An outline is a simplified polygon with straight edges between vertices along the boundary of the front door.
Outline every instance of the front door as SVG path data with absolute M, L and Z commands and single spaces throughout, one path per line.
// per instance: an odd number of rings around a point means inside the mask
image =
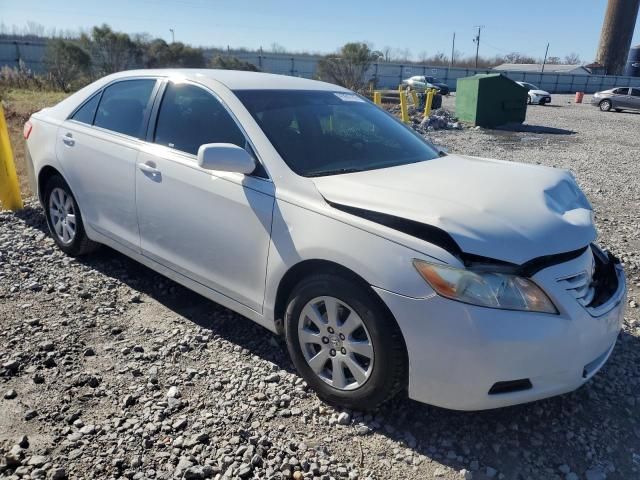
M 245 136 L 221 102 L 210 92 L 195 84 L 168 82 L 158 112 L 156 125 L 148 143 L 141 147 L 137 163 L 136 178 L 137 208 L 142 253 L 149 258 L 261 313 L 274 200 L 274 184 L 266 177 L 209 171 L 198 167 L 196 156 L 199 146 L 206 143 L 230 143 L 247 148 Z

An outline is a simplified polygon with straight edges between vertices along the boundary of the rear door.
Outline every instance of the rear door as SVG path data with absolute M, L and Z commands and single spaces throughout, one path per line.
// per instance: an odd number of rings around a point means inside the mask
M 629 96 L 630 108 L 632 108 L 638 110 L 640 110 L 640 88 L 631 88 L 630 91 L 630 98 Z
M 139 251 L 139 237 L 135 203 L 135 166 L 139 148 L 145 133 L 156 84 L 156 78 L 137 78 L 117 81 L 107 86 L 85 102 L 59 127 L 56 152 L 64 171 L 64 175 L 78 201 L 84 221 L 89 227 L 127 247 Z
M 196 156 L 199 146 L 208 143 L 231 143 L 245 148 L 255 156 L 241 128 L 220 100 L 210 91 L 199 85 L 186 82 L 168 82 L 159 106 L 155 125 L 148 134 L 149 143 L 141 147 L 136 172 L 136 197 L 142 254 L 157 262 L 258 312 L 262 311 L 268 250 L 270 241 L 272 212 L 274 203 L 274 185 L 260 169 L 252 175 L 205 170 L 198 166 Z

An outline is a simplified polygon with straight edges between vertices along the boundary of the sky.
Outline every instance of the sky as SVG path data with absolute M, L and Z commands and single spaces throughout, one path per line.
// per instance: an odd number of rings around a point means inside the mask
M 548 55 L 562 57 L 575 51 L 586 64 L 594 59 L 607 0 L 427 0 L 423 2 L 398 2 L 375 0 L 359 1 L 245 0 L 0 0 L 0 22 L 7 26 L 23 27 L 29 22 L 35 22 L 46 27 L 77 31 L 90 29 L 93 25 L 106 23 L 116 30 L 132 33 L 146 33 L 171 41 L 170 28 L 175 31 L 175 40 L 199 46 L 263 48 L 268 51 L 275 42 L 290 51 L 333 52 L 348 41 L 368 41 L 377 49 L 388 47 L 401 51 L 409 48 L 414 60 L 424 53 L 431 55 L 440 52 L 450 56 L 452 37 L 456 33 L 456 50 L 466 55 L 474 54 L 475 26 L 482 25 L 480 55 L 491 57 L 515 51 L 538 58 L 543 58 L 547 42 L 551 43 Z M 635 28 L 633 45 L 640 43 L 640 21 Z

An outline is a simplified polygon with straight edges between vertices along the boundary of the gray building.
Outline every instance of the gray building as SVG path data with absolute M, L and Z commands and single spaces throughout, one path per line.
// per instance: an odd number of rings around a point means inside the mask
M 548 64 L 545 64 L 544 69 L 544 73 L 562 73 L 576 75 L 588 75 L 592 73 L 588 69 L 581 65 Z M 518 64 L 504 63 L 493 68 L 493 70 L 500 71 L 538 72 L 542 72 L 542 64 Z

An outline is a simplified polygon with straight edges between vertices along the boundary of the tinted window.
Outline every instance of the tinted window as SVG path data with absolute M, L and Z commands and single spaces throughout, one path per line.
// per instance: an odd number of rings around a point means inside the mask
M 293 171 L 304 176 L 317 176 L 388 167 L 438 158 L 438 152 L 421 137 L 397 121 L 381 109 L 352 93 L 316 91 L 258 90 L 243 90 L 234 92 L 252 115 L 281 156 Z
M 618 88 L 614 90 L 614 94 L 627 95 L 629 90 L 628 88 Z
M 94 125 L 110 130 L 139 138 L 143 136 L 143 123 L 149 103 L 150 96 L 156 81 L 152 79 L 142 79 L 140 80 L 129 80 L 116 83 L 106 88 L 103 93 L 96 115 Z
M 73 120 L 91 125 L 93 122 L 97 106 L 100 99 L 100 95 L 96 94 L 89 100 L 79 109 L 76 111 L 72 117 Z
M 157 121 L 154 139 L 156 143 L 195 155 L 201 145 L 209 143 L 230 143 L 244 148 L 246 142 L 243 134 L 235 122 L 220 102 L 211 94 L 199 87 L 188 84 L 176 84 L 170 83 L 165 90 Z
M 631 91 L 631 95 L 636 97 L 640 97 L 640 89 L 634 88 L 632 88 Z

